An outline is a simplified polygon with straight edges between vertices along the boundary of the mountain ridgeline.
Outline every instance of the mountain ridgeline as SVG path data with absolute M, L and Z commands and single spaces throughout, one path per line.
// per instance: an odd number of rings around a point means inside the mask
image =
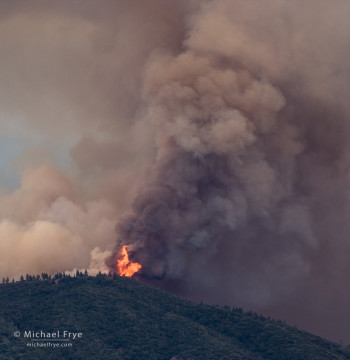
M 95 278 L 79 272 L 74 277 L 57 274 L 52 278 L 45 274 L 41 276 L 27 276 L 26 280 L 11 283 L 5 279 L 0 287 L 0 360 L 54 360 L 58 359 L 73 360 L 120 360 L 227 360 L 232 359 L 269 360 L 315 360 L 350 359 L 350 351 L 339 344 L 334 343 L 287 325 L 281 321 L 272 320 L 251 312 L 245 313 L 243 309 L 196 304 L 130 278 L 99 274 Z

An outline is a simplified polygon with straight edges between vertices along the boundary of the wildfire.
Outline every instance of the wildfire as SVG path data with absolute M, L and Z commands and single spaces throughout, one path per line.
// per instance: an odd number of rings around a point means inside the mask
M 117 265 L 118 272 L 120 276 L 132 277 L 130 276 L 132 276 L 142 268 L 141 264 L 134 262 L 130 262 L 127 250 L 127 246 L 125 244 L 122 248 L 121 253 L 121 259 L 118 260 Z

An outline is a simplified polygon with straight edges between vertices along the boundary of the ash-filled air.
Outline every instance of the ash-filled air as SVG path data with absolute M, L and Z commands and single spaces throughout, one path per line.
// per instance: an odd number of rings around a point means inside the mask
M 69 271 L 86 268 L 97 271 L 115 270 L 120 250 L 126 244 L 131 260 L 141 264 L 140 277 L 193 299 L 242 307 L 278 317 L 323 336 L 349 341 L 350 291 L 350 165 L 349 138 L 350 52 L 349 33 L 350 3 L 346 0 L 294 0 L 235 0 L 189 1 L 153 0 L 138 1 L 80 0 L 16 0 L 0 3 L 0 124 L 3 144 L 11 142 L 12 152 L 21 147 L 23 154 L 12 160 L 11 169 L 23 173 L 20 186 L 14 189 L 1 182 L 0 211 L 0 275 L 18 278 L 23 273 Z M 10 147 L 5 145 L 0 165 Z

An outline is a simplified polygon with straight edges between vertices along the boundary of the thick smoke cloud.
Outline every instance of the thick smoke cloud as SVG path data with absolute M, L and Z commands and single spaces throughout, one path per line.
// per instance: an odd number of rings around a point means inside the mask
M 31 2 L 17 0 L 0 3 L 0 123 L 3 138 L 19 140 L 26 151 L 13 165 L 23 175 L 18 189 L 2 190 L 0 200 L 0 268 L 2 276 L 18 277 L 23 273 L 53 272 L 87 268 L 94 272 L 112 269 L 116 254 L 122 245 L 128 244 L 132 257 L 143 264 L 141 277 L 194 299 L 241 306 L 281 318 L 324 336 L 348 341 L 349 326 L 344 320 L 349 313 L 350 290 L 348 285 L 349 217 L 349 138 L 350 48 L 348 40 L 350 7 L 347 1 L 312 0 L 308 1 L 252 0 L 173 1 L 167 0 L 125 1 L 59 0 Z
M 22 174 L 18 189 L 15 184 L 1 184 L 0 209 L 0 275 L 19 278 L 21 274 L 64 271 L 88 268 L 91 273 L 110 270 L 104 261 L 110 256 L 115 245 L 115 227 L 117 220 L 128 208 L 136 185 L 152 156 L 152 136 L 140 136 L 133 128 L 140 97 L 139 93 L 145 59 L 154 48 L 170 43 L 179 45 L 183 35 L 183 28 L 185 7 L 174 5 L 169 1 L 150 0 L 146 3 L 127 3 L 123 1 L 34 1 L 30 2 L 17 0 L 13 2 L 4 1 L 0 5 L 0 48 L 1 54 L 0 119 L 2 146 L 2 158 L 6 158 L 7 144 L 24 151 L 13 162 L 12 173 Z
M 339 337 L 348 325 L 337 322 L 337 331 L 331 326 L 327 315 L 320 319 L 320 309 L 329 309 L 334 322 L 342 312 L 348 313 L 345 298 L 349 299 L 347 255 L 349 200 L 348 160 L 349 68 L 346 62 L 350 50 L 346 40 L 346 19 L 350 12 L 349 4 L 341 1 L 336 10 L 331 2 L 323 1 L 304 6 L 301 2 L 268 1 L 263 4 L 253 1 L 219 1 L 206 2 L 188 20 L 188 29 L 181 52 L 164 49 L 154 52 L 149 58 L 145 68 L 139 126 L 153 129 L 156 149 L 155 159 L 135 198 L 131 214 L 123 218 L 118 225 L 118 244 L 128 244 L 133 251 L 134 258 L 142 264 L 144 277 L 160 279 L 157 283 L 197 299 L 236 304 L 286 318 L 316 332 Z

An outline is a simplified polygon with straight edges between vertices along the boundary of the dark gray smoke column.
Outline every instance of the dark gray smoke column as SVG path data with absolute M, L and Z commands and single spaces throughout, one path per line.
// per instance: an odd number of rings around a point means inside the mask
M 287 319 L 315 332 L 332 337 L 341 337 L 348 325 L 339 322 L 342 312 L 348 311 L 346 305 L 350 288 L 348 258 L 350 247 L 349 197 L 350 167 L 347 142 L 350 134 L 348 123 L 349 67 L 344 56 L 349 54 L 349 45 L 343 47 L 347 26 L 342 13 L 350 14 L 349 3 L 339 1 L 340 11 L 334 11 L 330 2 L 318 1 L 320 13 L 298 1 L 290 5 L 283 1 L 214 1 L 203 5 L 196 15 L 189 18 L 187 34 L 182 53 L 156 51 L 151 55 L 145 68 L 142 105 L 139 110 L 139 131 L 153 129 L 155 152 L 154 161 L 134 201 L 132 213 L 118 223 L 118 248 L 124 244 L 130 245 L 134 259 L 143 265 L 143 275 L 166 282 L 174 281 L 178 289 L 197 299 L 240 305 Z M 320 24 L 323 13 L 337 26 L 336 31 Z M 333 325 L 324 313 L 329 308 Z

